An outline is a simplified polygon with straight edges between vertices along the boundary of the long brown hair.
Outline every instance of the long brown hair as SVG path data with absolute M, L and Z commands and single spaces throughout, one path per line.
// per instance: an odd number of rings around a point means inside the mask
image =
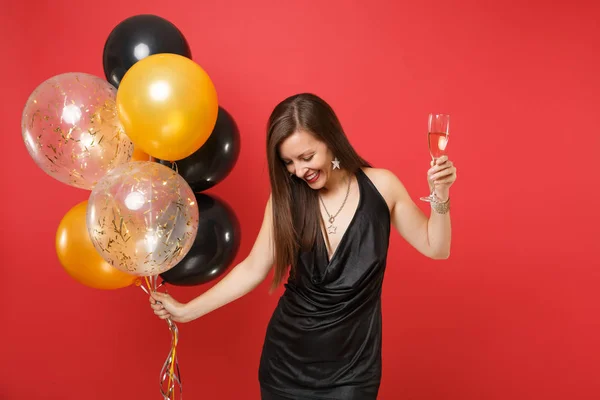
M 313 94 L 301 93 L 287 98 L 276 106 L 268 121 L 266 146 L 272 197 L 273 226 L 275 253 L 275 270 L 272 288 L 276 287 L 281 283 L 288 268 L 292 268 L 290 272 L 293 277 L 298 254 L 302 250 L 310 250 L 314 244 L 320 229 L 322 219 L 320 213 L 317 191 L 312 189 L 303 181 L 291 177 L 279 154 L 279 146 L 287 138 L 298 130 L 309 132 L 325 144 L 338 159 L 343 169 L 353 174 L 363 167 L 370 167 L 369 163 L 359 156 L 350 143 L 334 111 L 324 100 Z

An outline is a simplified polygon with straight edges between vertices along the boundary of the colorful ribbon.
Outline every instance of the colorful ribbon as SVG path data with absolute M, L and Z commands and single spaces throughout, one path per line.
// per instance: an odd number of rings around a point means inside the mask
M 176 387 L 178 389 L 179 394 L 178 399 L 182 400 L 182 385 L 176 350 L 179 336 L 178 329 L 175 323 L 173 323 L 170 318 L 166 320 L 171 334 L 171 349 L 160 372 L 159 380 L 160 386 L 160 390 L 164 400 L 175 400 Z M 164 284 L 164 282 L 157 286 L 157 276 L 145 277 L 146 288 L 140 280 L 139 285 L 144 292 L 149 295 L 154 292 Z

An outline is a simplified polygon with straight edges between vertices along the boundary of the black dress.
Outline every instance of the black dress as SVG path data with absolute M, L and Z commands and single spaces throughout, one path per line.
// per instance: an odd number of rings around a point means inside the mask
M 312 251 L 300 253 L 295 274 L 290 278 L 268 325 L 259 367 L 259 380 L 263 400 L 312 399 L 368 400 L 377 398 L 381 375 L 381 340 L 382 334 L 381 291 L 386 263 L 390 229 L 390 214 L 386 202 L 365 173 L 360 169 L 357 175 L 360 197 L 358 207 L 331 260 L 329 260 L 324 238 L 320 234 Z

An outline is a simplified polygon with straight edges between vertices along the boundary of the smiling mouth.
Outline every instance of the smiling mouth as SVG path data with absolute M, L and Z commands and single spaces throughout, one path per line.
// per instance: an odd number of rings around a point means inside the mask
M 306 174 L 304 178 L 306 182 L 311 183 L 315 182 L 319 177 L 320 176 L 320 172 L 319 171 L 315 171 L 308 174 Z

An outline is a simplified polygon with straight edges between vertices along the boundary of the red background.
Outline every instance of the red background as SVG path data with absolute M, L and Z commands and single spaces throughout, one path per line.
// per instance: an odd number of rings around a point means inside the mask
M 257 234 L 269 189 L 264 146 L 265 122 L 276 102 L 296 92 L 311 91 L 323 96 L 337 111 L 355 147 L 374 164 L 395 171 L 415 199 L 427 193 L 425 176 L 429 160 L 426 141 L 427 113 L 435 111 L 452 114 L 449 154 L 459 170 L 453 193 L 453 244 L 451 258 L 443 262 L 425 259 L 393 232 L 384 290 L 384 371 L 380 398 L 421 400 L 538 399 L 599 399 L 600 352 L 598 235 L 600 194 L 598 187 L 600 34 L 597 29 L 600 6 L 590 1 L 522 2 L 369 1 L 188 1 L 17 2 L 1 1 L 2 144 L 2 254 L 0 399 L 159 399 L 158 374 L 169 348 L 168 327 L 151 313 L 145 294 L 135 287 L 110 292 L 90 289 L 75 282 L 60 268 L 54 249 L 54 234 L 62 216 L 90 193 L 71 188 L 45 175 L 28 156 L 20 134 L 20 116 L 27 97 L 40 82 L 61 72 L 82 71 L 102 76 L 102 46 L 111 29 L 126 16 L 151 12 L 171 20 L 183 31 L 191 45 L 195 60 L 209 72 L 218 90 L 220 102 L 235 118 L 242 134 L 242 150 L 236 168 L 225 181 L 210 191 L 231 204 L 240 219 L 243 235 L 238 262 L 247 254 Z M 197 321 L 180 326 L 179 354 L 186 399 L 258 399 L 257 367 L 266 325 L 280 293 L 269 295 L 267 281 L 251 294 Z M 189 300 L 207 287 L 170 289 L 180 300 Z

